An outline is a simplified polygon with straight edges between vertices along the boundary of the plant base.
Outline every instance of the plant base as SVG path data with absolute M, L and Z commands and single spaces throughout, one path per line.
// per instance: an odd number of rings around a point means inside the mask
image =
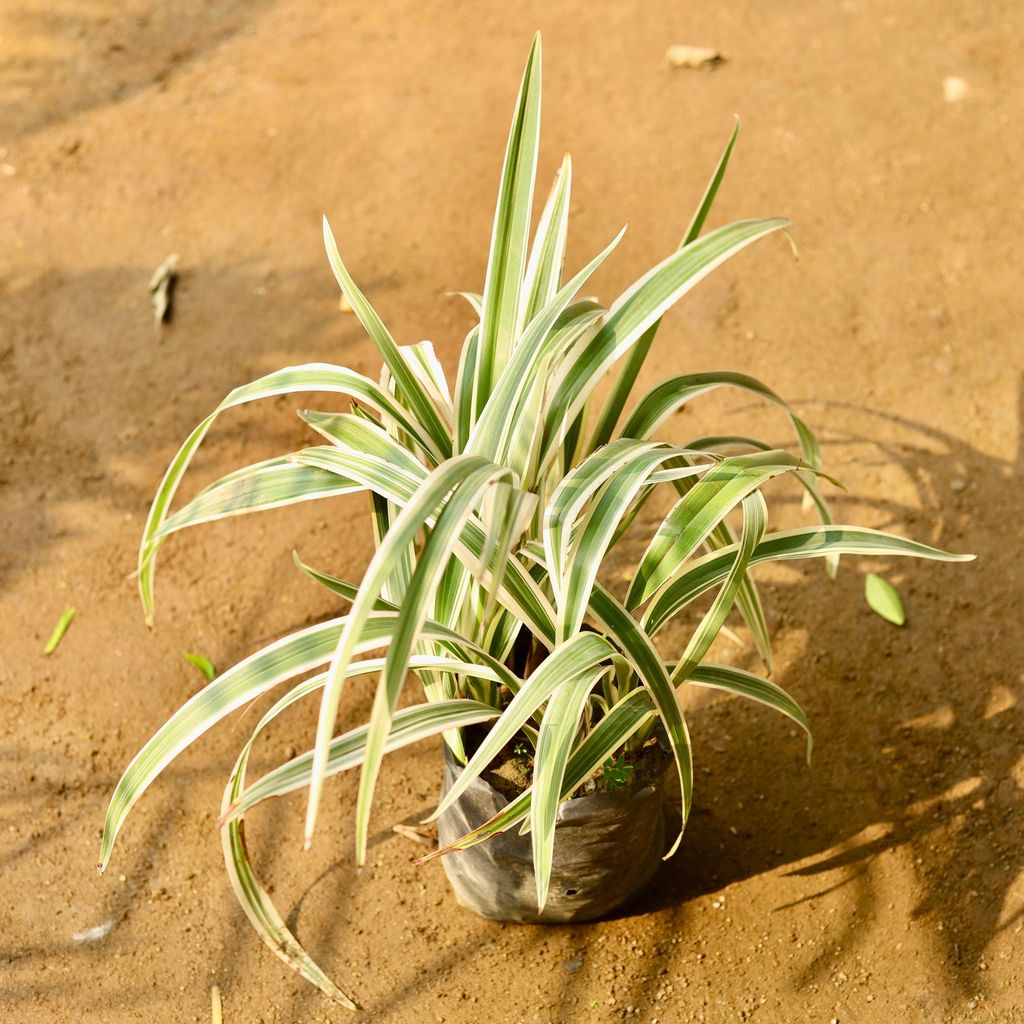
M 610 793 L 601 792 L 572 799 L 562 805 L 556 830 L 551 886 L 544 912 L 538 915 L 530 835 L 520 835 L 517 827 L 478 845 L 441 859 L 459 904 L 481 917 L 502 921 L 532 923 L 563 923 L 591 920 L 607 914 L 633 897 L 654 876 L 665 850 L 665 829 L 662 808 L 665 773 L 660 770 L 652 781 Z M 439 842 L 445 846 L 495 816 L 510 800 L 482 778 L 475 779 L 457 803 L 439 818 Z M 443 792 L 447 792 L 462 770 L 447 750 Z

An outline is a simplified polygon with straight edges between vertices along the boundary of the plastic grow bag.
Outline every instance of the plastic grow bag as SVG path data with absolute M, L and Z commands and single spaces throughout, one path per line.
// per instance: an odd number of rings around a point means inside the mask
M 661 771 L 651 783 L 628 786 L 620 791 L 579 796 L 561 804 L 556 829 L 551 885 L 545 910 L 538 915 L 530 835 L 519 835 L 519 826 L 468 849 L 451 853 L 441 859 L 459 904 L 482 917 L 501 921 L 543 923 L 586 921 L 605 915 L 630 899 L 652 878 L 664 854 L 665 830 L 662 808 L 665 772 Z M 440 845 L 450 844 L 496 815 L 510 800 L 479 776 L 437 822 Z M 446 794 L 462 770 L 447 749 L 443 789 Z

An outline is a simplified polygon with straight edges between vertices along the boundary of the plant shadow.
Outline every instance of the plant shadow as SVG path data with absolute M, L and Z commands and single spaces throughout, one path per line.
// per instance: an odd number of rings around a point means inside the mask
M 9 140 L 67 121 L 90 109 L 120 102 L 147 88 L 160 89 L 181 68 L 200 59 L 246 29 L 275 0 L 227 0 L 212 6 L 200 0 L 186 0 L 170 5 L 144 0 L 125 0 L 113 16 L 84 4 L 59 7 L 41 0 L 23 0 L 4 9 L 3 24 L 7 55 L 0 63 L 0 122 L 6 126 Z M 75 152 L 76 142 L 67 143 Z
M 828 404 L 821 418 L 851 428 L 826 440 L 826 464 L 857 460 L 903 477 L 868 506 L 847 495 L 836 503 L 836 521 L 865 522 L 922 537 L 939 546 L 978 554 L 972 567 L 879 560 L 873 562 L 898 579 L 909 612 L 909 629 L 899 630 L 871 614 L 863 600 L 861 572 L 848 559 L 835 582 L 795 580 L 791 572 L 763 586 L 764 601 L 786 627 L 800 627 L 796 653 L 790 643 L 778 682 L 803 704 L 816 734 L 813 768 L 801 764 L 801 740 L 783 741 L 789 725 L 766 710 L 732 699 L 703 704 L 690 717 L 696 764 L 694 807 L 679 854 L 665 863 L 646 892 L 624 915 L 663 913 L 681 922 L 687 903 L 743 880 L 770 872 L 822 880 L 806 902 L 845 886 L 854 892 L 845 938 L 869 926 L 879 910 L 875 878 L 882 856 L 900 850 L 913 863 L 912 915 L 934 925 L 945 950 L 949 975 L 964 993 L 977 992 L 987 946 L 997 934 L 1020 923 L 1024 909 L 1010 906 L 1010 890 L 1024 870 L 1024 799 L 1020 739 L 1024 734 L 1023 675 L 1001 658 L 997 647 L 1007 628 L 1005 609 L 1019 606 L 1024 596 L 1014 565 L 1021 555 L 1021 537 L 1006 531 L 1012 515 L 1006 486 L 1024 471 L 1024 451 L 1007 461 L 980 451 L 944 431 L 851 405 Z M 824 954 L 807 966 L 800 983 L 812 981 L 826 969 Z M 1018 411 L 1024 414 L 1024 381 Z

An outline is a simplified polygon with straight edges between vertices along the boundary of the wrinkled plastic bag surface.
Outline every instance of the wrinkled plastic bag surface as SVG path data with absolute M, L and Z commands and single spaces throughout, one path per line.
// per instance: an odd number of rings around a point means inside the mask
M 604 916 L 636 895 L 654 875 L 665 851 L 665 829 L 662 807 L 665 775 L 661 772 L 655 781 L 641 787 L 631 786 L 616 792 L 579 796 L 561 804 L 556 829 L 551 886 L 543 914 L 538 914 L 530 835 L 519 835 L 519 826 L 466 850 L 454 852 L 441 859 L 459 904 L 483 918 L 512 922 L 549 923 L 584 921 Z M 510 800 L 479 776 L 437 823 L 441 847 L 455 841 L 497 814 Z M 461 771 L 447 750 L 442 792 L 446 794 Z

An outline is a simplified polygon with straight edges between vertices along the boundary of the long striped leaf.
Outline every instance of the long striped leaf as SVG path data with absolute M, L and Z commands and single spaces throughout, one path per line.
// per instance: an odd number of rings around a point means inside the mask
M 100 865 L 101 871 L 109 860 L 115 839 L 129 811 L 153 781 L 174 758 L 219 721 L 280 683 L 328 663 L 334 654 L 349 616 L 342 616 L 307 628 L 272 643 L 224 672 L 175 712 L 133 758 L 114 789 L 106 815 L 101 846 Z M 354 652 L 358 654 L 386 645 L 393 635 L 399 617 L 396 613 L 373 611 L 365 620 Z M 435 623 L 428 623 L 423 630 L 427 638 L 456 645 L 457 654 L 467 660 L 480 661 L 480 657 L 460 635 Z
M 605 444 L 612 438 L 615 426 L 630 395 L 640 371 L 646 360 L 660 324 L 660 319 L 647 329 L 628 354 L 614 386 L 607 397 L 588 449 L 593 451 Z M 697 239 L 710 211 L 726 170 L 739 130 L 738 118 L 736 124 L 681 242 L 681 249 Z
M 623 228 L 608 245 L 562 288 L 529 322 L 517 347 L 503 367 L 470 438 L 468 449 L 501 461 L 510 449 L 512 436 L 525 430 L 531 434 L 540 429 L 525 414 L 524 397 L 538 381 L 546 383 L 544 369 L 557 351 L 556 347 L 564 337 L 552 329 L 569 307 L 581 287 L 614 250 L 624 233 Z M 584 306 L 579 315 L 586 323 L 592 314 L 589 306 Z
M 352 493 L 366 489 L 362 484 L 318 468 L 296 464 L 289 456 L 260 462 L 235 471 L 205 488 L 187 504 L 167 518 L 153 539 L 160 542 L 167 536 L 184 528 L 229 517 L 286 506 L 306 501 Z
M 478 456 L 462 455 L 446 461 L 429 475 L 404 506 L 378 548 L 366 571 L 334 653 L 321 702 L 316 738 L 316 754 L 307 810 L 305 837 L 307 847 L 311 841 L 322 791 L 327 756 L 340 702 L 346 667 L 358 649 L 375 604 L 398 561 L 420 533 L 439 512 L 448 493 L 479 470 L 493 471 L 493 464 Z M 396 627 L 403 621 L 403 612 L 399 611 Z
M 870 556 L 908 556 L 947 562 L 972 561 L 976 556 L 968 554 L 954 554 L 892 534 L 866 528 L 836 525 L 825 527 L 805 527 L 767 535 L 756 548 L 750 559 L 751 566 L 765 562 L 824 557 L 830 554 L 844 554 Z M 692 562 L 663 588 L 645 612 L 642 620 L 648 633 L 653 636 L 688 603 L 726 579 L 735 557 L 735 546 L 714 552 Z
M 143 747 L 128 766 L 115 788 L 107 811 L 101 845 L 100 866 L 102 870 L 108 862 L 115 838 L 130 809 L 156 777 L 173 758 L 224 717 L 281 682 L 326 663 L 332 656 L 345 620 L 340 618 L 315 625 L 279 640 L 227 670 L 180 708 Z M 368 650 L 390 638 L 397 616 L 378 613 L 367 625 L 361 649 Z
M 390 753 L 403 747 L 446 731 L 491 721 L 500 715 L 501 710 L 471 699 L 454 699 L 441 703 L 423 703 L 396 711 L 384 752 Z M 308 785 L 312 773 L 313 751 L 309 750 L 272 770 L 243 790 L 222 814 L 223 823 L 239 819 L 255 806 L 268 800 L 301 790 Z M 328 778 L 363 764 L 369 724 L 351 730 L 332 740 L 328 762 Z M 417 661 L 425 667 L 432 662 L 435 669 L 455 671 L 459 666 L 448 659 L 430 659 L 417 657 Z M 379 671 L 383 659 L 376 659 Z
M 743 534 L 728 575 L 712 604 L 694 631 L 678 664 L 671 674 L 673 683 L 688 678 L 693 669 L 701 662 L 714 640 L 718 636 L 735 601 L 746 575 L 751 556 L 758 543 L 763 539 L 767 521 L 767 507 L 760 491 L 755 491 L 743 499 Z
M 532 848 L 536 885 L 538 914 L 544 909 L 549 889 L 555 838 L 555 827 L 562 785 L 572 744 L 581 726 L 582 713 L 590 692 L 608 668 L 602 666 L 562 683 L 549 700 L 542 720 L 536 747 L 531 814 Z
M 421 550 L 415 571 L 404 594 L 399 617 L 376 692 L 367 736 L 365 760 L 360 782 L 356 816 L 356 846 L 358 863 L 365 859 L 372 801 L 387 739 L 412 652 L 421 632 L 433 596 L 457 538 L 487 487 L 508 475 L 508 471 L 472 456 L 457 456 L 438 471 L 434 494 L 442 495 L 452 480 L 455 486 Z M 425 491 L 417 512 L 417 499 L 413 500 L 402 513 L 411 522 L 424 518 L 437 501 L 425 483 Z M 379 548 L 379 554 L 387 551 L 393 537 L 400 538 L 405 525 L 400 516 Z M 363 587 L 368 587 L 371 603 L 374 598 L 372 573 L 369 569 L 353 605 L 353 616 L 361 606 Z M 466 467 L 454 465 L 459 458 L 465 460 Z M 444 467 L 450 468 L 450 475 L 444 475 Z
M 568 554 L 568 568 L 558 604 L 558 619 L 559 639 L 564 639 L 581 628 L 600 566 L 616 531 L 618 525 L 653 472 L 666 462 L 677 457 L 676 449 L 664 444 L 651 450 L 637 453 L 631 461 L 622 466 L 606 485 L 586 516 Z M 708 476 L 718 470 L 717 466 L 708 471 Z
M 674 253 L 647 273 L 616 300 L 598 334 L 571 359 L 567 360 L 555 386 L 555 393 L 549 407 L 545 444 L 546 459 L 553 458 L 557 449 L 553 447 L 563 426 L 571 423 L 607 369 L 626 353 L 661 316 L 684 295 L 727 259 L 755 241 L 788 225 L 785 219 L 757 221 L 741 221 L 716 230 Z
M 713 467 L 682 497 L 665 518 L 641 559 L 626 598 L 626 606 L 633 610 L 650 598 L 697 549 L 736 504 L 772 477 L 801 467 L 799 460 L 780 449 L 723 460 Z
M 687 679 L 687 683 L 737 694 L 779 711 L 802 728 L 807 736 L 806 760 L 810 762 L 813 746 L 812 734 L 806 714 L 800 706 L 784 689 L 772 682 L 735 667 L 705 663 L 693 669 Z
M 662 422 L 693 399 L 719 388 L 730 387 L 751 393 L 781 407 L 788 415 L 800 442 L 806 460 L 814 469 L 820 466 L 820 448 L 812 431 L 774 391 L 755 378 L 745 374 L 730 372 L 708 372 L 675 376 L 659 383 L 642 397 L 622 428 L 622 436 L 640 439 L 649 438 Z
M 501 369 L 506 363 L 514 345 L 514 333 L 518 318 L 529 233 L 539 139 L 541 95 L 541 47 L 539 33 L 535 38 L 525 68 L 504 158 L 492 231 L 492 238 L 484 288 L 474 392 L 474 421 L 481 412 Z
M 434 453 L 442 459 L 451 455 L 451 436 L 431 398 L 374 309 L 355 283 L 342 260 L 335 238 L 326 217 L 323 217 L 323 235 L 329 262 L 341 290 L 380 354 L 388 370 L 400 387 L 409 404 L 409 408 L 432 442 Z
M 263 717 L 239 756 L 222 800 L 222 840 L 227 872 L 237 899 L 256 931 L 275 954 L 329 997 L 350 1009 L 359 1009 L 353 1000 L 342 992 L 299 943 L 254 873 L 246 845 L 242 815 L 257 802 L 289 792 L 304 785 L 310 771 L 311 753 L 295 759 L 259 780 L 254 786 L 245 788 L 247 764 L 252 745 L 262 729 L 288 706 L 312 691 L 311 685 L 324 680 L 322 675 L 299 687 L 276 705 Z M 448 728 L 458 728 L 484 721 L 497 715 L 497 710 L 469 701 L 455 701 L 442 706 L 424 705 L 399 711 L 389 746 L 389 752 Z M 366 727 L 337 738 L 332 744 L 330 774 L 355 766 L 362 760 Z M 351 666 L 360 673 L 380 668 L 380 659 Z
M 282 369 L 232 391 L 189 435 L 169 465 L 155 495 L 145 527 L 139 553 L 138 584 L 147 623 L 152 624 L 154 608 L 153 585 L 159 540 L 156 536 L 163 525 L 180 482 L 198 448 L 218 416 L 227 409 L 260 399 L 298 392 L 329 392 L 345 394 L 380 412 L 402 418 L 411 435 L 419 438 L 426 451 L 431 452 L 433 448 L 422 428 L 371 380 L 346 368 L 323 364 L 309 364 Z
M 508 705 L 475 752 L 448 792 L 427 820 L 432 820 L 448 809 L 512 739 L 516 734 L 564 681 L 587 674 L 598 666 L 607 667 L 615 650 L 608 641 L 594 633 L 580 633 L 556 648 L 524 682 L 519 692 Z
M 607 480 L 639 455 L 656 447 L 656 443 L 620 439 L 588 457 L 566 474 L 553 493 L 543 515 L 543 542 L 548 571 L 556 598 L 562 594 L 572 530 L 584 506 Z
M 675 761 L 681 789 L 681 821 L 679 833 L 669 852 L 668 857 L 676 851 L 688 818 L 692 801 L 693 773 L 693 760 L 689 734 L 666 667 L 647 632 L 631 617 L 626 609 L 601 585 L 597 583 L 591 594 L 591 609 L 609 637 L 619 648 L 636 674 L 648 691 L 664 727 Z
M 333 1001 L 351 1010 L 359 1010 L 358 1004 L 334 983 L 309 954 L 288 927 L 269 894 L 256 877 L 247 848 L 243 822 L 235 820 L 221 829 L 222 847 L 228 879 L 239 903 L 255 931 L 276 956 Z M 222 812 L 237 797 L 237 787 L 244 784 L 244 764 L 238 763 L 222 798 Z
M 523 327 L 535 317 L 551 300 L 559 290 L 564 260 L 568 227 L 572 174 L 571 158 L 567 153 L 560 166 L 539 221 L 524 276 L 516 333 L 521 334 Z

